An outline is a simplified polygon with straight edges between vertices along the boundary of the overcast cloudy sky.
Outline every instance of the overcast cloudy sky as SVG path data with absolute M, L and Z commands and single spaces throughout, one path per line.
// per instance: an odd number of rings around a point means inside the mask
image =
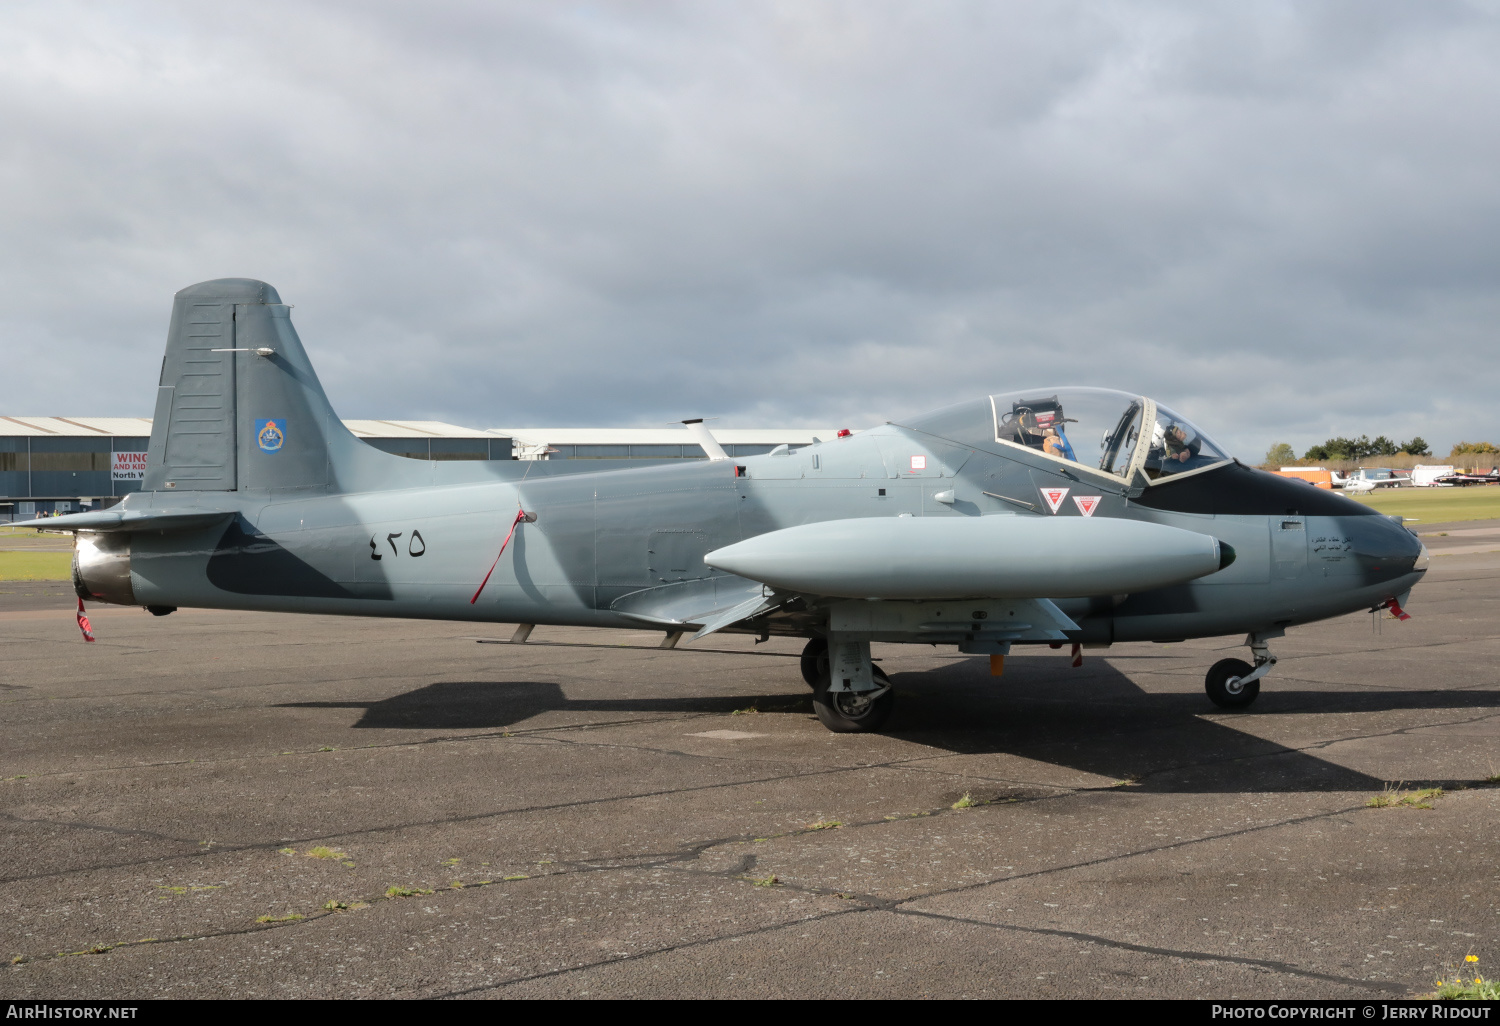
M 1273 440 L 1304 447 L 1335 432 L 1500 440 L 1495 347 L 1500 311 L 1500 5 L 1495 2 L 1062 2 L 505 2 L 83 3 L 48 0 L 0 9 L 0 414 L 149 415 L 173 291 L 222 275 L 264 278 L 279 289 L 338 409 L 345 417 L 438 418 L 474 426 L 654 425 L 699 414 L 725 425 L 871 425 L 983 393 L 1066 381 L 1143 391 L 1191 416 L 1238 454 L 1259 458 Z

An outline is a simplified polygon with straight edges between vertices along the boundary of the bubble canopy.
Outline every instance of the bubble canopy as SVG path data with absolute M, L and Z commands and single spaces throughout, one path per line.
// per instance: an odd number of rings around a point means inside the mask
M 1149 398 L 1115 390 L 1084 387 L 1037 388 L 994 395 L 985 400 L 963 404 L 908 422 L 910 426 L 963 441 L 990 436 L 998 444 L 1025 448 L 1047 459 L 1075 465 L 1130 482 L 1139 475 L 1152 483 L 1216 466 L 1231 458 L 1191 421 Z

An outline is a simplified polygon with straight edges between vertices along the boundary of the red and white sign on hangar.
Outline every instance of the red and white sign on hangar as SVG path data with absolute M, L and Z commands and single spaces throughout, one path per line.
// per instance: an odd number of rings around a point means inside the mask
M 111 479 L 115 481 L 136 481 L 143 480 L 145 474 L 147 461 L 147 452 L 112 452 Z

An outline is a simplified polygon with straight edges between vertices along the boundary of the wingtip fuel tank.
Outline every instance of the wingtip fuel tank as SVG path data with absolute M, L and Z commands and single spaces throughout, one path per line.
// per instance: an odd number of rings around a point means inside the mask
M 998 515 L 981 517 L 885 517 L 827 521 L 776 530 L 709 552 L 703 559 L 710 566 L 785 590 L 849 598 L 918 599 L 1051 597 L 1070 598 L 1137 592 L 1186 582 L 1219 571 L 1228 555 L 1214 537 L 1181 529 L 1131 520 Z

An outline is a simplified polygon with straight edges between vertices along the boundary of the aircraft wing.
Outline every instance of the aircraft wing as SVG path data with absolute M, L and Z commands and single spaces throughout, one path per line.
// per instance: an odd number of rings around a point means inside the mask
M 148 530 L 184 530 L 210 526 L 228 520 L 234 513 L 227 511 L 208 511 L 193 509 L 146 509 L 142 510 L 105 510 L 16 522 L 12 526 L 33 528 L 38 530 L 121 532 Z

